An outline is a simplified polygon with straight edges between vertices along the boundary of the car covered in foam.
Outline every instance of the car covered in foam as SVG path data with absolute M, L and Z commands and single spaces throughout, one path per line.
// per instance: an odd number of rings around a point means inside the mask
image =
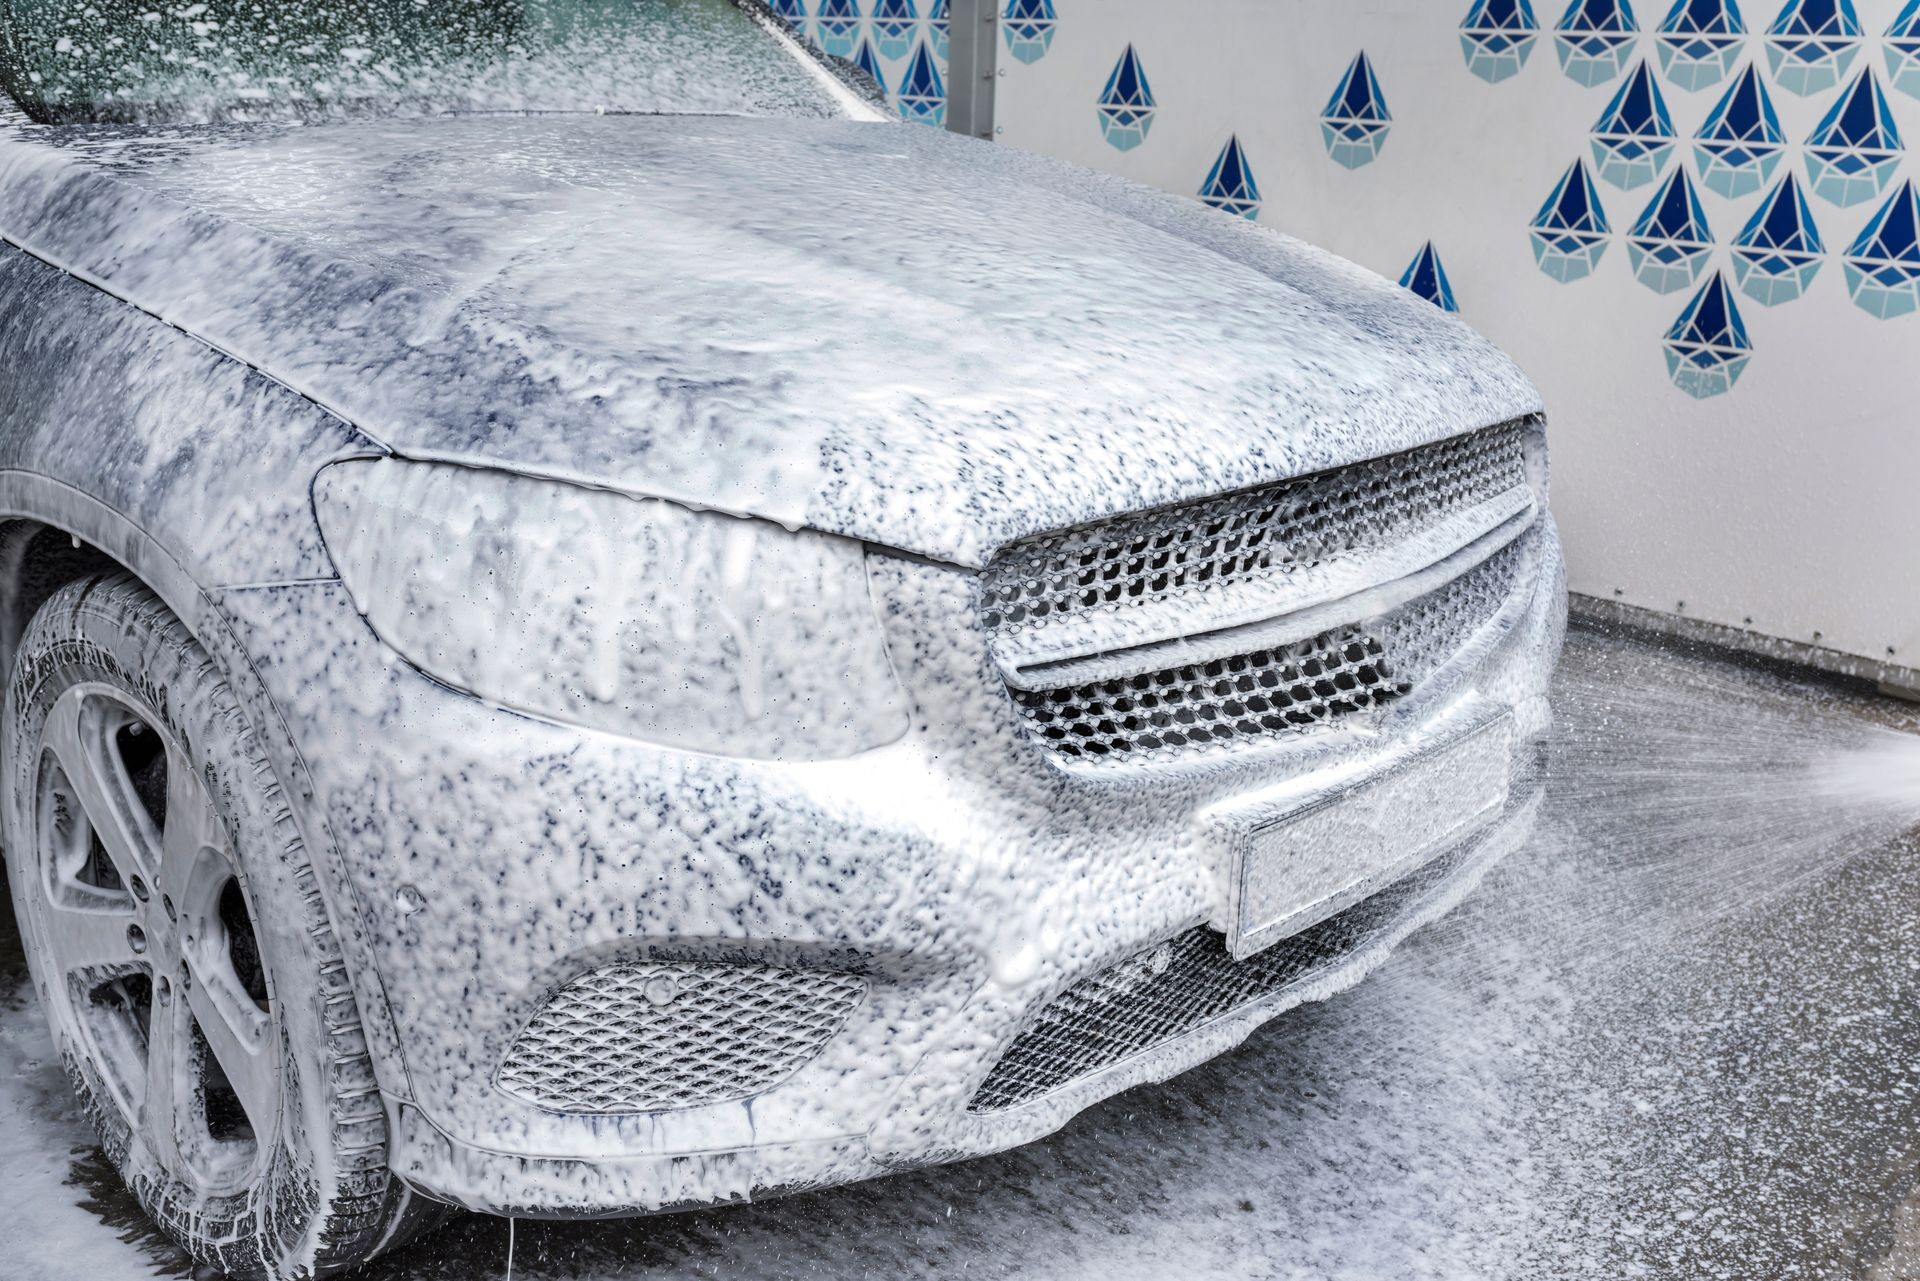
M 0 81 L 17 100 L 0 129 L 0 659 L 7 664 L 5 850 L 37 987 L 78 1090 L 141 1203 L 198 1256 L 242 1276 L 332 1271 L 395 1245 L 450 1205 L 516 1215 L 613 1216 L 751 1198 L 988 1152 L 1043 1136 L 1098 1099 L 1211 1058 L 1287 1007 L 1336 992 L 1455 900 L 1532 822 L 1565 605 L 1539 396 L 1512 363 L 1455 318 L 1373 275 L 1270 230 L 1113 178 L 893 120 L 860 77 L 811 52 L 757 5 L 690 0 L 464 6 L 567 27 L 565 40 L 463 25 L 456 58 L 410 29 L 372 57 L 320 20 L 301 37 L 336 56 L 326 85 L 252 68 L 244 5 L 184 76 L 55 34 L 112 6 L 1 0 Z

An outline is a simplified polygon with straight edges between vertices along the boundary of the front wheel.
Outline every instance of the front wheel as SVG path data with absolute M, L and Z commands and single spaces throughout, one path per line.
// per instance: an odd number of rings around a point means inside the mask
M 359 1263 L 437 1220 L 441 1208 L 412 1194 L 387 1171 L 387 1126 L 339 947 L 297 827 L 232 691 L 182 623 L 135 578 L 107 574 L 63 587 L 34 616 L 16 657 L 4 703 L 5 841 L 12 892 L 31 972 L 70 1077 L 110 1159 L 149 1215 L 196 1259 L 238 1278 L 315 1276 Z

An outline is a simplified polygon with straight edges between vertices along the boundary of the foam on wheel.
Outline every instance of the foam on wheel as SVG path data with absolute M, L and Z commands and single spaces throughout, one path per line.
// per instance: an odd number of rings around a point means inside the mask
M 148 1213 L 198 1260 L 240 1278 L 316 1276 L 355 1265 L 438 1221 L 443 1208 L 411 1194 L 387 1169 L 387 1125 L 337 941 L 297 827 L 233 693 L 182 623 L 132 576 L 107 574 L 72 584 L 55 593 L 33 617 L 14 664 L 4 706 L 7 866 L 30 967 L 67 1069 L 109 1157 Z

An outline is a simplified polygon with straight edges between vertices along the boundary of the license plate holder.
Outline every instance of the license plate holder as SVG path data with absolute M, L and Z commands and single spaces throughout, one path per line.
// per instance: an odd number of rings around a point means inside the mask
M 1235 960 L 1250 956 L 1321 921 L 1409 873 L 1491 821 L 1507 802 L 1512 765 L 1512 719 L 1505 711 L 1484 718 L 1435 745 L 1398 758 L 1361 777 L 1283 806 L 1257 806 L 1224 819 L 1231 850 L 1227 944 Z

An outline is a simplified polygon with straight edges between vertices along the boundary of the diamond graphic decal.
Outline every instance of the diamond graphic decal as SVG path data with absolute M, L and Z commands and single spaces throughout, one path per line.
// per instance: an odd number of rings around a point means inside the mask
M 1662 72 L 1678 89 L 1693 91 L 1716 84 L 1730 72 L 1738 58 L 1741 40 L 1747 30 L 1735 0 L 1676 0 L 1659 29 L 1657 47 Z
M 1003 22 L 1007 45 L 1014 57 L 1023 63 L 1031 64 L 1043 57 L 1050 47 L 1057 21 L 1054 0 L 1008 0 Z
M 821 0 L 816 19 L 818 42 L 827 53 L 844 58 L 852 58 L 860 26 L 860 18 L 856 0 Z
M 1627 64 L 1638 29 L 1627 0 L 1572 0 L 1555 29 L 1555 47 L 1561 68 L 1566 75 L 1588 88 L 1617 76 Z
M 1884 320 L 1920 309 L 1920 195 L 1909 178 L 1896 190 L 1846 251 L 1843 262 L 1848 289 L 1856 305 Z
M 1099 120 L 1107 142 L 1119 150 L 1130 150 L 1145 140 L 1156 110 L 1156 103 L 1133 46 L 1129 43 L 1112 72 L 1097 105 Z
M 1667 332 L 1663 346 L 1669 377 L 1684 391 L 1698 400 L 1727 392 L 1746 368 L 1752 348 L 1743 322 L 1723 275 L 1716 271 Z
M 1390 128 L 1391 118 L 1367 55 L 1363 51 L 1354 58 L 1320 116 L 1323 141 L 1331 157 L 1346 168 L 1357 168 L 1374 160 L 1380 152 Z
M 1430 240 L 1422 248 L 1400 278 L 1399 284 L 1431 302 L 1445 311 L 1457 313 L 1458 308 L 1449 279 Z
M 1692 286 L 1706 266 L 1712 250 L 1712 237 L 1698 199 L 1684 166 L 1677 166 L 1629 231 L 1626 241 L 1631 268 L 1639 282 L 1664 295 Z
M 886 80 L 872 42 L 862 38 L 852 60 L 855 65 L 872 77 L 883 93 L 887 91 Z
M 803 27 L 805 16 L 803 0 L 770 0 L 769 6 L 775 15 L 783 19 L 797 30 Z
M 1870 69 L 1864 70 L 1834 104 L 1807 141 L 1805 151 L 1809 183 L 1820 197 L 1844 208 L 1882 195 L 1899 164 L 1903 144 L 1886 99 Z
M 1825 250 L 1804 196 L 1790 170 L 1763 202 L 1734 241 L 1732 252 L 1735 280 L 1742 292 L 1763 305 L 1772 306 L 1801 297 L 1819 272 Z
M 872 17 L 873 37 L 880 53 L 889 59 L 904 58 L 911 50 L 918 18 L 913 0 L 875 0 Z
M 949 0 L 935 0 L 928 19 L 928 27 L 933 49 L 937 58 L 944 62 L 949 56 L 950 21 L 949 16 Z
M 1537 39 L 1538 24 L 1529 0 L 1476 0 L 1461 26 L 1461 45 L 1469 71 L 1489 83 L 1497 83 L 1517 73 L 1525 64 Z
M 1199 196 L 1204 203 L 1228 213 L 1242 216 L 1250 220 L 1257 218 L 1260 202 L 1260 193 L 1236 135 L 1231 136 L 1216 159 L 1200 189 Z
M 1541 271 L 1563 284 L 1588 276 L 1605 252 L 1610 229 L 1583 159 L 1574 161 L 1530 224 L 1533 254 Z
M 1639 62 L 1595 124 L 1590 146 L 1601 179 L 1623 189 L 1633 189 L 1655 180 L 1674 149 L 1674 131 L 1667 107 L 1646 61 Z
M 1887 31 L 1885 54 L 1888 74 L 1895 89 L 1920 99 L 1920 0 L 1909 0 Z
M 1849 68 L 1861 44 L 1862 29 L 1851 0 L 1789 0 L 1767 31 L 1766 48 L 1770 70 L 1780 88 L 1799 95 L 1813 95 L 1836 85 Z
M 923 41 L 916 48 L 899 85 L 896 99 L 902 117 L 908 121 L 944 127 L 945 101 L 944 84 L 928 44 Z
M 1695 156 L 1704 185 L 1726 198 L 1737 198 L 1756 192 L 1769 180 L 1782 155 L 1785 139 L 1772 103 L 1754 65 L 1749 65 L 1715 106 L 1696 137 Z

